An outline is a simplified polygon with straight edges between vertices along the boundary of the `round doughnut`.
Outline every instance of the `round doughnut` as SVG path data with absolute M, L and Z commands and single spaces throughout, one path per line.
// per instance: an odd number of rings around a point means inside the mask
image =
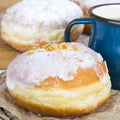
M 53 0 L 24 0 L 13 5 L 12 7 L 8 8 L 4 16 L 3 17 L 1 24 L 1 37 L 9 44 L 16 49 L 21 51 L 25 51 L 31 49 L 40 45 L 41 44 L 49 43 L 62 42 L 64 41 L 64 31 L 68 23 L 74 19 L 79 17 L 83 17 L 83 13 L 81 8 L 74 3 L 68 0 L 57 0 L 59 1 Z M 75 41 L 80 35 L 83 31 L 84 25 L 76 25 L 71 31 L 71 38 L 70 36 L 71 41 Z
M 24 108 L 32 111 L 36 113 L 40 113 L 41 115 L 50 116 L 57 116 L 61 117 L 66 116 L 75 116 L 87 113 L 92 111 L 96 109 L 100 106 L 110 97 L 111 85 L 110 79 L 107 67 L 101 56 L 101 55 L 86 47 L 80 43 L 72 42 L 70 43 L 52 44 L 47 44 L 42 46 L 42 48 L 37 49 L 28 51 L 16 57 L 9 65 L 7 71 L 7 77 L 6 82 L 10 95 L 15 99 L 16 103 Z

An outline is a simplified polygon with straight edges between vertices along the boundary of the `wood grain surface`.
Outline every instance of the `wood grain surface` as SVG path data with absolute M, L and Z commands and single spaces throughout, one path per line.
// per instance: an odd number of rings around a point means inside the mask
M 4 12 L 6 9 L 7 8 L 14 4 L 15 3 L 21 0 L 0 0 L 0 12 Z
M 16 55 L 20 54 L 21 53 L 17 51 L 8 45 L 1 39 L 1 34 L 0 36 L 0 69 L 6 69 L 11 60 L 16 57 Z M 21 0 L 0 0 L 0 22 L 2 18 L 2 16 L 7 8 L 14 4 L 15 3 Z

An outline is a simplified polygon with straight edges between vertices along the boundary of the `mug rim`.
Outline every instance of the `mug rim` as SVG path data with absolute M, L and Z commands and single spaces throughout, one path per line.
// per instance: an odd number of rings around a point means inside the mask
M 109 23 L 120 25 L 120 21 L 112 19 L 108 19 L 108 18 L 101 17 L 93 13 L 93 11 L 96 7 L 97 8 L 104 6 L 116 5 L 120 5 L 120 3 L 107 3 L 109 4 L 104 4 L 96 5 L 92 7 L 88 10 L 88 12 L 90 16 L 90 17 L 95 18 L 98 20 L 103 21 Z

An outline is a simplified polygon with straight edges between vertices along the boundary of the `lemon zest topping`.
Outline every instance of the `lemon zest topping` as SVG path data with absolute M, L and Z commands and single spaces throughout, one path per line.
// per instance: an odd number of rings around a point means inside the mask
M 33 55 L 33 50 L 29 50 L 27 53 L 31 55 L 32 53 Z
M 78 47 L 75 45 L 71 46 L 73 47 L 73 50 L 78 51 Z
M 59 43 L 55 46 L 49 43 L 42 45 L 41 48 L 43 48 L 49 51 L 58 50 L 62 50 L 67 49 L 67 45 L 64 41 L 63 43 Z

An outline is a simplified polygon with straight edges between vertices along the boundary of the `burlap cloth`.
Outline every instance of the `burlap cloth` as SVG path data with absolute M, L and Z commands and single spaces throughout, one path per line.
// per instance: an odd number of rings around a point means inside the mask
M 15 104 L 14 100 L 10 97 L 8 91 L 6 87 L 6 74 L 5 72 L 1 74 L 0 75 L 0 120 L 120 120 L 120 91 L 112 90 L 112 95 L 108 101 L 102 106 L 95 111 L 91 113 L 82 116 L 67 118 L 63 118 L 47 117 L 41 116 L 37 114 L 33 113 L 22 108 Z

